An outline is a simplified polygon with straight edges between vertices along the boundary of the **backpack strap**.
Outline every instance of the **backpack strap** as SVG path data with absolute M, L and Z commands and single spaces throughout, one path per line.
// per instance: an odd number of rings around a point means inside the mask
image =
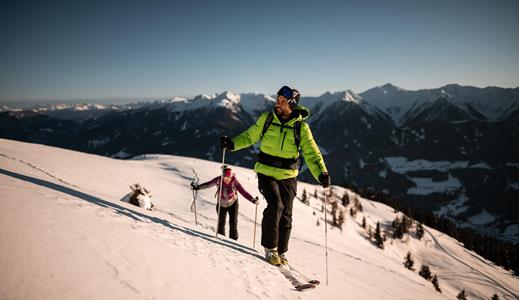
M 272 122 L 274 116 L 272 110 L 268 115 L 265 121 L 260 138 L 260 142 L 261 141 L 264 135 L 268 129 L 268 128 Z
M 294 124 L 294 138 L 297 149 L 300 150 L 301 134 L 301 129 L 302 121 L 296 121 Z M 269 127 L 272 123 L 274 117 L 273 112 L 270 112 L 267 117 L 264 124 L 260 137 L 260 141 L 261 141 Z
M 301 129 L 302 121 L 296 121 L 294 124 L 294 137 L 296 146 L 299 152 L 300 149 L 301 135 Z

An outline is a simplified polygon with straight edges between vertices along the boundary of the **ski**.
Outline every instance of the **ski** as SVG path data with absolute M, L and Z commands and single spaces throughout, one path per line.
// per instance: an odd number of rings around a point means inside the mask
M 297 291 L 304 291 L 310 289 L 316 288 L 316 284 L 311 283 L 307 282 L 301 282 L 291 270 L 287 267 L 283 265 L 279 265 L 281 266 L 277 266 L 277 267 L 283 275 L 287 278 Z
M 312 279 L 305 275 L 301 272 L 293 267 L 292 265 L 288 264 L 286 265 L 291 271 L 296 273 L 308 283 L 316 285 L 319 285 L 320 283 L 320 281 L 316 279 Z
M 308 283 L 304 283 L 306 284 L 303 284 L 296 286 L 295 287 L 297 291 L 303 291 L 308 289 L 312 289 L 316 287 L 316 285 L 314 284 Z
M 316 279 L 311 279 L 307 276 L 302 273 L 289 264 L 283 265 L 273 265 L 278 268 L 281 273 L 287 278 L 297 291 L 303 291 L 314 288 L 321 283 Z M 298 279 L 299 276 L 302 280 Z

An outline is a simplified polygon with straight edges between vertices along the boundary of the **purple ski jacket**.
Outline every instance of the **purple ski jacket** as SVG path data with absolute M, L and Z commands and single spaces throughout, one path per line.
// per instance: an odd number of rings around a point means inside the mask
M 254 203 L 254 198 L 246 191 L 233 174 L 229 183 L 226 184 L 225 181 L 222 181 L 223 185 L 223 189 L 220 189 L 219 187 L 221 180 L 221 176 L 216 177 L 210 181 L 203 183 L 199 185 L 199 189 L 203 189 L 211 187 L 216 185 L 218 187 L 217 192 L 221 190 L 221 194 L 220 205 L 223 207 L 228 207 L 232 205 L 238 198 L 237 191 L 250 201 Z

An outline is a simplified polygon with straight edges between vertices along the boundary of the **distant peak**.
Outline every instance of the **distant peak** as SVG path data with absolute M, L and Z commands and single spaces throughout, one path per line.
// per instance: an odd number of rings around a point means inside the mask
M 381 86 L 379 86 L 379 88 L 387 91 L 402 91 L 403 89 L 390 83 L 387 83 Z
M 220 99 L 227 99 L 233 101 L 239 101 L 240 97 L 241 96 L 230 91 L 224 91 L 224 92 L 220 94 L 215 98 Z
M 361 97 L 352 91 L 348 89 L 348 90 L 339 93 L 342 95 L 341 100 L 346 101 L 354 102 L 358 103 L 361 99 Z
M 210 100 L 212 97 L 205 94 L 201 94 L 196 96 L 192 99 L 195 100 Z
M 172 98 L 168 101 L 173 102 L 183 102 L 187 101 L 187 98 L 183 97 L 180 97 L 176 96 Z

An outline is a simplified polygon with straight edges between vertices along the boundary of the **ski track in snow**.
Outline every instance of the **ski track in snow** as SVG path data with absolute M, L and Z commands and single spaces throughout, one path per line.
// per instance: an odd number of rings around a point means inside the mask
M 440 243 L 436 238 L 428 229 L 424 228 L 425 232 L 432 238 L 437 246 L 446 254 L 452 258 L 470 269 L 472 273 L 477 274 L 484 277 L 487 281 L 487 283 L 492 283 L 500 287 L 505 290 L 517 299 L 519 299 L 519 294 L 515 293 L 502 284 L 495 280 L 489 275 L 482 271 L 476 269 L 464 261 L 452 254 L 446 249 Z M 474 282 L 478 282 L 482 279 L 469 278 Z M 477 257 L 477 256 L 469 252 L 472 257 Z M 465 248 L 462 249 L 467 252 Z
M 60 182 L 73 187 L 78 188 L 80 188 L 79 187 L 64 180 L 51 173 L 50 173 L 43 169 L 38 167 L 35 165 L 29 162 L 27 162 L 23 160 L 0 153 L 0 156 L 2 156 L 8 159 L 10 159 L 30 167 L 31 168 L 48 176 Z

